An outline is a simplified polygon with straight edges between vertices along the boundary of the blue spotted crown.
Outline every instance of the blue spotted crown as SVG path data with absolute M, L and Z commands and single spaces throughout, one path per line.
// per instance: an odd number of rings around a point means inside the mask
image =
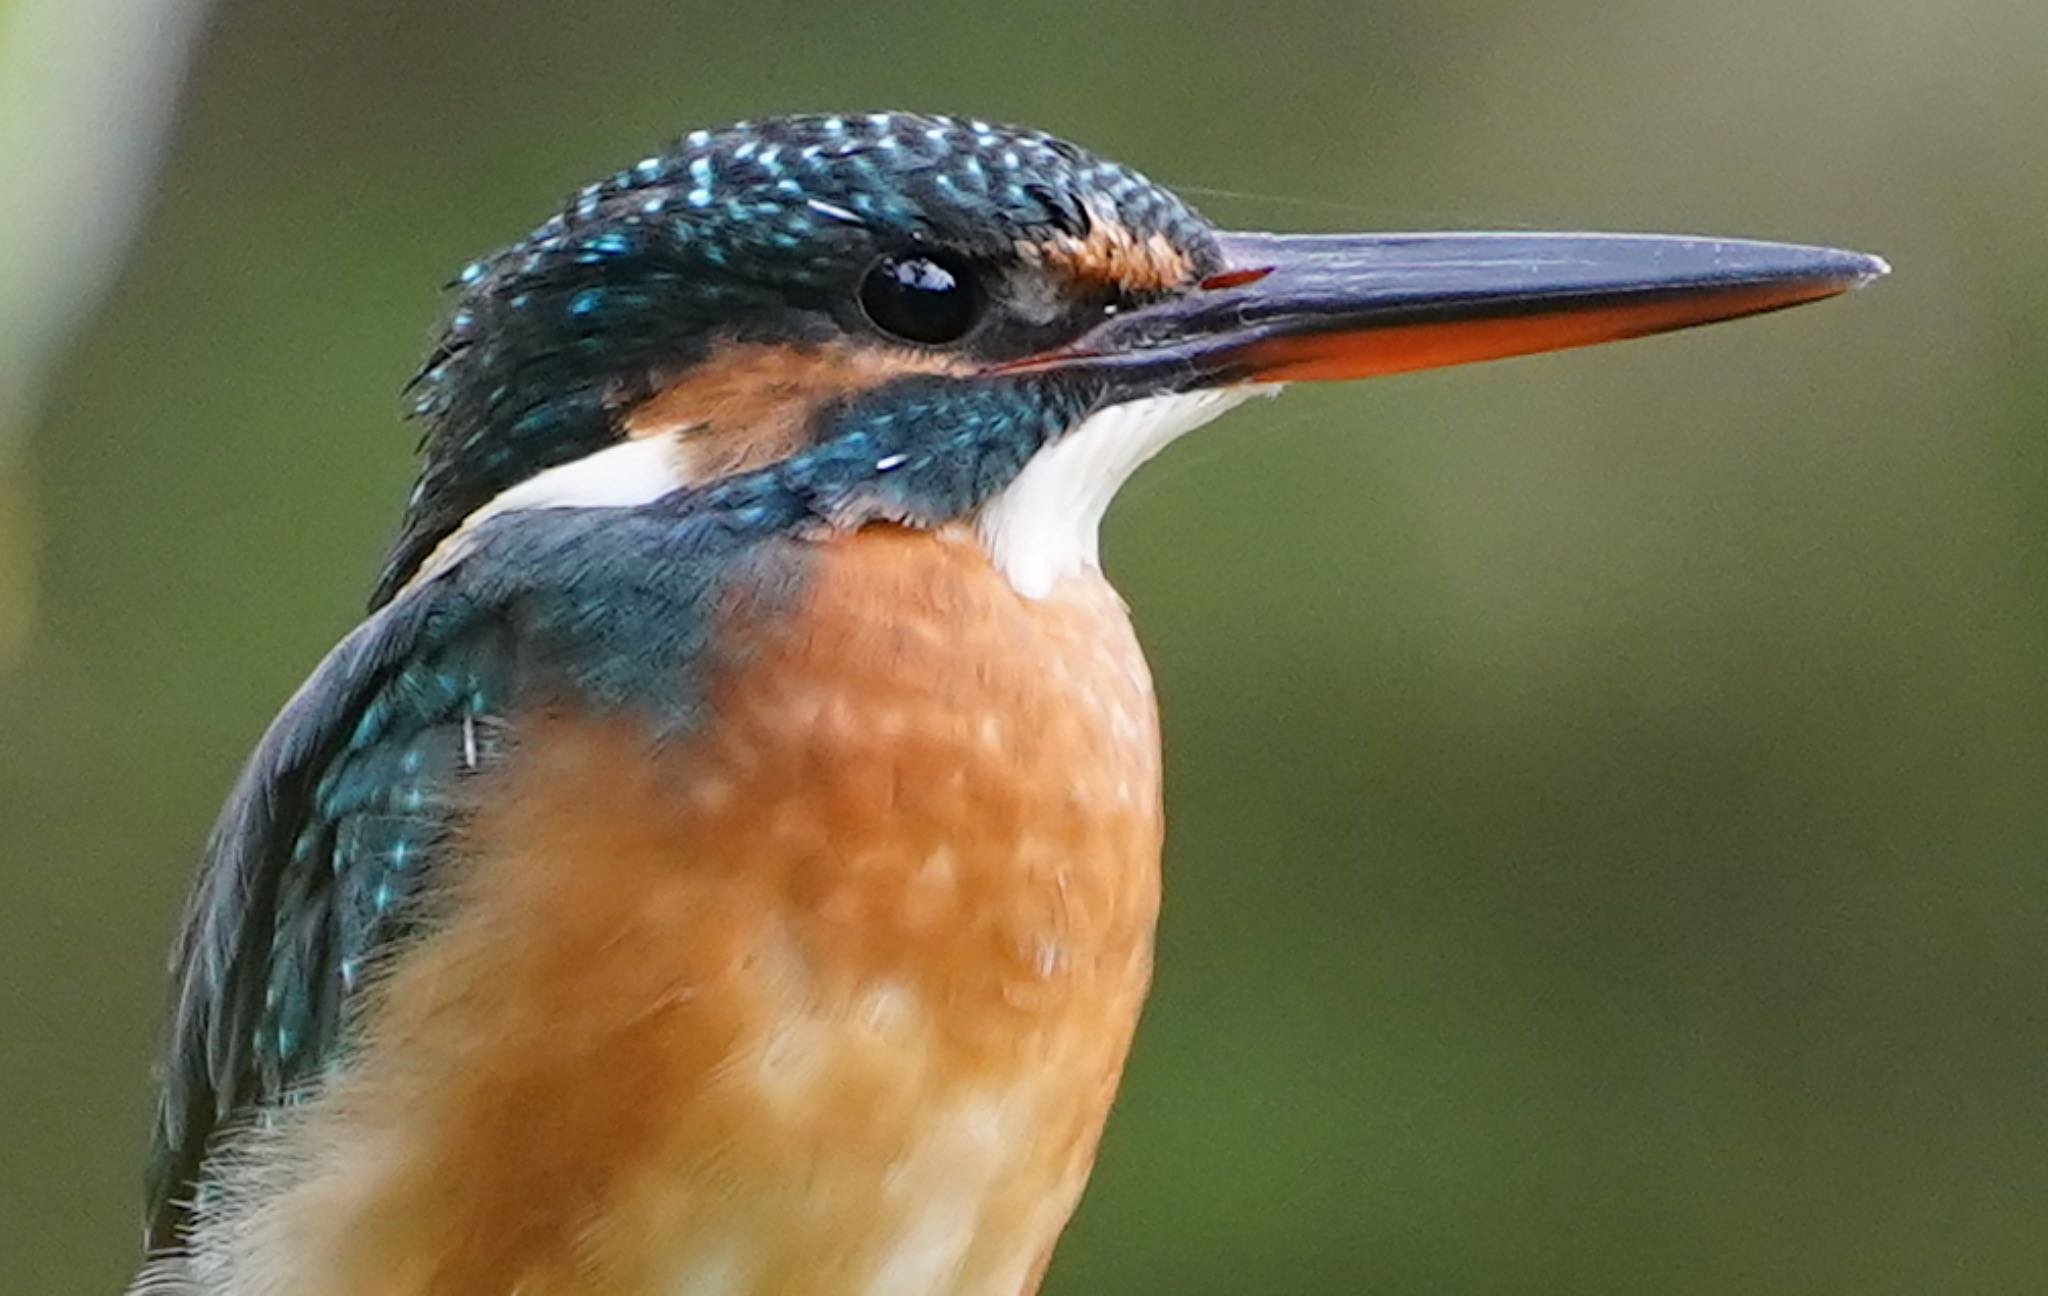
M 412 386 L 413 413 L 427 422 L 422 473 L 375 601 L 387 600 L 437 542 L 487 499 L 545 467 L 586 455 L 615 439 L 617 416 L 721 338 L 771 338 L 800 344 L 847 325 L 854 282 L 877 254 L 926 244 L 973 258 L 1005 256 L 1019 241 L 1086 233 L 1093 211 L 1108 211 L 1139 239 L 1158 233 L 1202 267 L 1219 263 L 1209 225 L 1178 197 L 1134 171 L 1042 132 L 941 115 L 795 115 L 690 132 L 672 147 L 579 190 L 562 209 L 517 243 L 462 269 L 460 301 Z

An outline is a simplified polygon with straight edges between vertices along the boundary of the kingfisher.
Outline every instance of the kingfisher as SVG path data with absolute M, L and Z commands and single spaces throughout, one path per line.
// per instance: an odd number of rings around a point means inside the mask
M 1628 338 L 1818 300 L 1886 273 L 1878 258 L 1825 248 L 1726 239 L 1570 233 L 1223 233 L 1167 188 L 1050 134 L 957 117 L 888 113 L 789 116 L 698 131 L 577 193 L 527 237 L 461 271 L 455 305 L 411 388 L 423 463 L 367 614 L 286 703 L 244 767 L 211 834 L 174 954 L 139 1296 L 1030 1296 L 1087 1180 L 1148 985 L 1161 888 L 1161 744 L 1148 666 L 1098 559 L 1097 525 L 1122 482 L 1170 442 L 1252 397 L 1297 381 L 1349 379 Z

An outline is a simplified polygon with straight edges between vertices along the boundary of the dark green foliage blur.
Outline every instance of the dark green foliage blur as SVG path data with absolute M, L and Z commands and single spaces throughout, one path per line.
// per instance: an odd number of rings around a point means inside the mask
M 198 844 L 236 766 L 282 698 L 355 618 L 410 477 L 397 397 L 461 262 L 539 221 L 568 190 L 696 124 L 795 108 L 920 107 L 1023 120 L 1062 132 L 1179 186 L 1225 224 L 1287 228 L 1552 226 L 1699 231 L 1838 243 L 1891 256 L 1899 273 L 1857 297 L 1752 322 L 1600 350 L 1291 394 L 1197 436 L 1136 482 L 1114 514 L 1105 546 L 1154 659 L 1166 718 L 1171 835 L 1158 987 L 1094 1183 L 1054 1267 L 1053 1293 L 2011 1293 L 2048 1290 L 2048 242 L 2048 14 L 2037 0 L 1727 0 L 1720 4 L 1390 0 L 1115 6 L 1087 0 L 967 7 L 759 0 L 753 4 L 233 0 L 214 11 L 140 244 L 108 303 L 64 363 L 22 465 L 38 528 L 40 598 L 28 651 L 0 676 L 0 1292 L 116 1292 L 129 1269 L 164 952 Z

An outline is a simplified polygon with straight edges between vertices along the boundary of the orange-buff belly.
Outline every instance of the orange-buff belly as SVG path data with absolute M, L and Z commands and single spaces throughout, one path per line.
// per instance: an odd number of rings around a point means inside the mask
M 356 1061 L 301 1124 L 298 1156 L 321 1166 L 267 1213 L 282 1245 L 317 1260 L 334 1296 L 1017 1296 L 1032 1292 L 1089 1171 L 1150 973 L 1161 833 L 1156 713 L 1147 673 L 1120 601 L 1100 578 L 1072 579 L 1044 601 L 1018 597 L 968 536 L 872 528 L 819 545 L 793 607 L 733 610 L 701 733 L 651 750 L 643 724 L 555 715 L 515 717 L 516 754 L 484 779 L 443 925 L 394 969 Z

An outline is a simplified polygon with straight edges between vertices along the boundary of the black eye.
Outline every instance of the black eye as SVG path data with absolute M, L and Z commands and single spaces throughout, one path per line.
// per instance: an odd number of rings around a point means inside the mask
M 885 332 L 910 341 L 932 345 L 956 341 L 971 329 L 981 313 L 982 297 L 971 270 L 955 260 L 926 255 L 883 257 L 868 270 L 859 290 L 860 303 L 871 321 Z

